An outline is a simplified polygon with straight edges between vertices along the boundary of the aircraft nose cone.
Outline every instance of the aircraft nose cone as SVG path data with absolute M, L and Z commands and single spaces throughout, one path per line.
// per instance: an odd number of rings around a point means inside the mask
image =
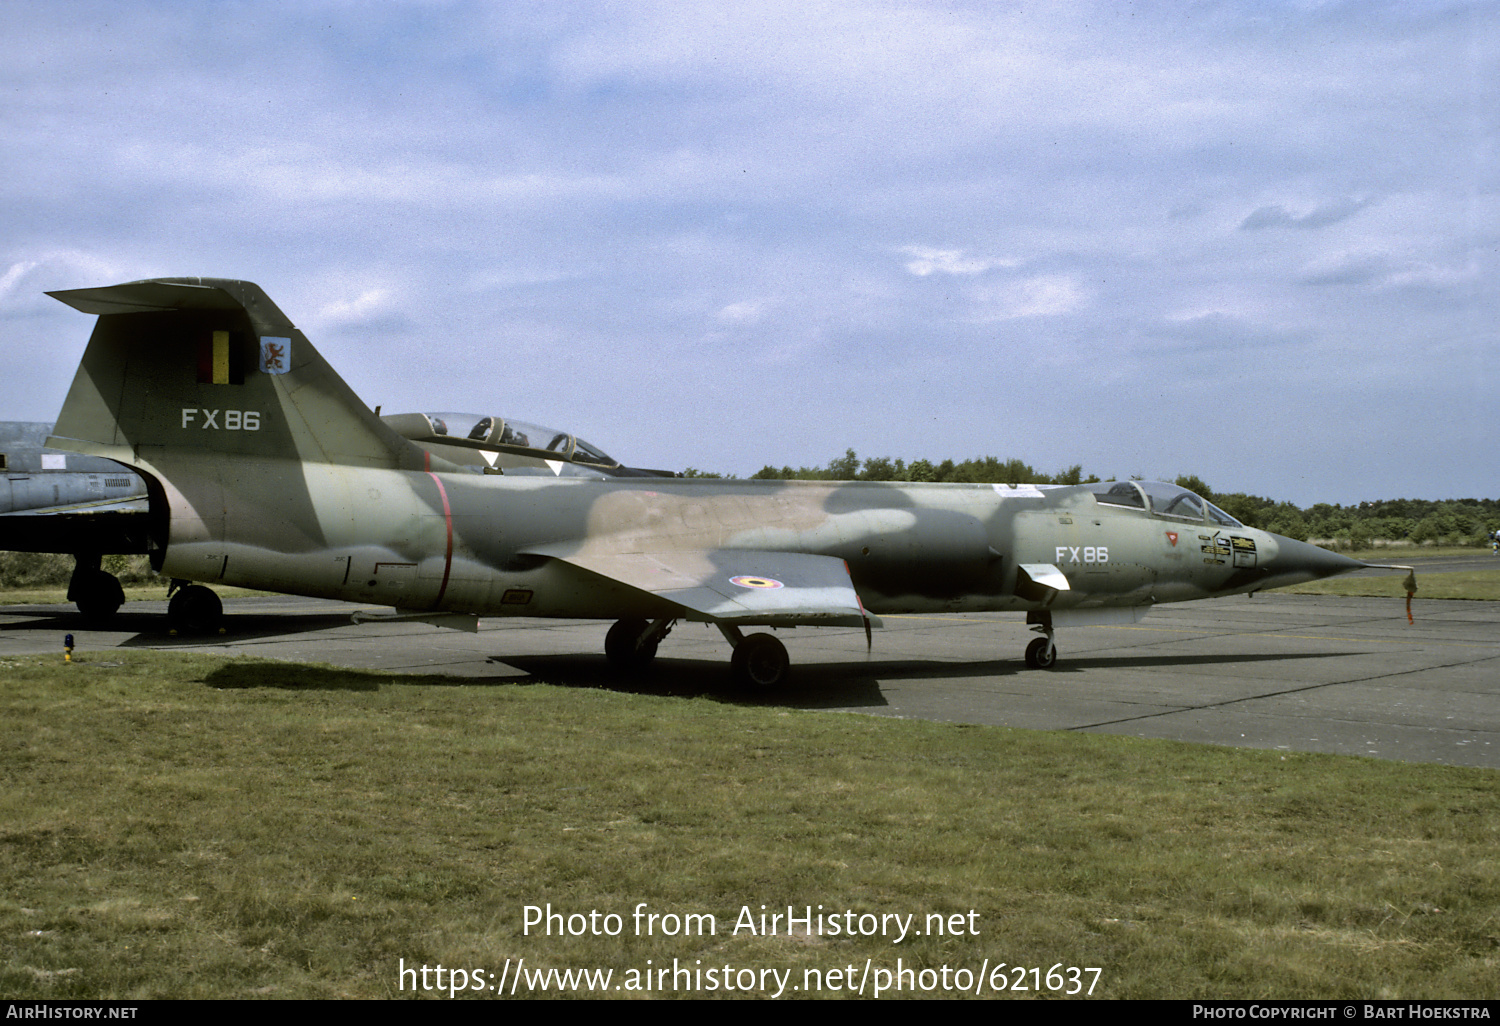
M 1303 542 L 1275 535 L 1278 551 L 1269 568 L 1273 576 L 1279 579 L 1278 583 L 1289 584 L 1321 579 L 1364 568 L 1365 564 L 1358 560 Z

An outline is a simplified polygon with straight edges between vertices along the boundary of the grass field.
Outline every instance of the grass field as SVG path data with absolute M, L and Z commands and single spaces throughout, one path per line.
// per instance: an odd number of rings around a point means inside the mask
M 817 977 L 842 987 L 865 969 L 916 969 L 905 992 L 1004 965 L 1002 981 L 1074 983 L 1067 967 L 1099 969 L 1076 978 L 1097 997 L 1492 997 L 1500 988 L 1500 777 L 1493 771 L 888 719 L 593 690 L 384 675 L 323 667 L 169 654 L 108 652 L 64 666 L 58 657 L 1 657 L 0 986 L 8 997 L 380 997 L 410 994 L 420 983 L 398 967 L 463 968 L 466 986 L 525 967 L 611 969 L 610 996 L 629 996 L 632 972 L 673 966 L 720 971 L 740 985 L 763 971 L 790 972 L 785 997 Z M 957 934 L 905 938 L 734 933 L 742 908 L 759 917 L 762 907 L 879 915 L 942 915 Z M 545 936 L 523 929 L 526 905 L 620 915 L 620 936 Z M 715 915 L 714 934 L 637 936 L 631 913 L 641 902 L 649 913 Z
M 1494 567 L 1479 570 L 1433 572 L 1427 568 L 1447 557 L 1480 555 L 1482 550 L 1470 549 L 1433 550 L 1396 549 L 1366 550 L 1353 554 L 1354 558 L 1374 563 L 1411 565 L 1416 569 L 1418 588 L 1417 599 L 1435 599 L 1500 600 L 1500 557 L 1493 557 Z M 1337 577 L 1278 590 L 1290 593 L 1307 594 L 1404 598 L 1403 575 L 1393 574 L 1383 576 Z
M 0 588 L 0 607 L 7 605 L 47 605 L 68 604 L 66 585 L 30 588 Z M 167 582 L 162 580 L 150 583 L 122 585 L 126 601 L 167 601 Z M 222 599 L 269 594 L 265 592 L 248 589 L 218 586 L 212 589 Z

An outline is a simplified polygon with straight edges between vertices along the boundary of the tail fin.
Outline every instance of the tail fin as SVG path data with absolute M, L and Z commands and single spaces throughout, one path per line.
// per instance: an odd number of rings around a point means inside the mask
M 115 458 L 131 465 L 167 469 L 178 452 L 198 460 L 216 454 L 395 469 L 422 469 L 422 451 L 383 425 L 257 285 L 242 281 L 206 278 L 162 278 L 104 287 L 48 293 L 74 308 L 99 318 L 48 445 Z

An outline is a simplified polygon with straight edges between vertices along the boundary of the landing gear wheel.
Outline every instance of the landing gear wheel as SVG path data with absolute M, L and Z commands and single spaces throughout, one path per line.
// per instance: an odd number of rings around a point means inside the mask
M 1049 639 L 1042 636 L 1033 640 L 1027 647 L 1025 654 L 1025 661 L 1027 666 L 1033 668 L 1049 669 L 1055 666 L 1057 658 L 1056 645 Z
M 168 617 L 172 626 L 180 632 L 197 634 L 210 633 L 218 629 L 222 619 L 222 603 L 214 591 L 201 585 L 190 585 L 176 592 L 169 602 Z
M 605 644 L 605 653 L 608 660 L 615 669 L 627 672 L 642 671 L 651 664 L 657 654 L 658 640 L 652 640 L 644 644 L 638 644 L 639 640 L 648 630 L 650 625 L 644 620 L 634 619 L 622 619 L 613 624 L 607 634 Z
M 761 691 L 775 689 L 786 681 L 789 671 L 789 657 L 784 645 L 771 634 L 755 634 L 744 638 L 734 649 L 731 661 L 731 672 L 736 685 L 747 690 Z
M 88 574 L 86 578 L 71 590 L 76 606 L 86 620 L 97 622 L 106 621 L 116 613 L 124 601 L 124 591 L 118 579 L 108 572 L 100 570 Z

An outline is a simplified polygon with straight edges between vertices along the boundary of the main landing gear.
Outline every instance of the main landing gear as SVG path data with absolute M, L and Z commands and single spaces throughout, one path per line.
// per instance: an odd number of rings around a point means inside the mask
M 220 626 L 223 614 L 222 603 L 216 593 L 207 587 L 174 579 L 169 586 L 168 620 L 173 632 L 189 634 L 205 634 L 215 632 Z
M 123 587 L 115 576 L 101 569 L 101 556 L 75 555 L 75 567 L 70 579 L 67 598 L 74 602 L 85 619 L 94 623 L 101 623 L 110 619 L 118 610 L 124 601 Z
M 620 619 L 610 629 L 605 640 L 605 653 L 610 664 L 622 672 L 642 672 L 649 668 L 656 655 L 660 640 L 670 632 L 674 622 L 668 618 L 660 618 L 650 623 L 642 619 Z
M 747 691 L 768 691 L 780 687 L 788 678 L 790 662 L 786 648 L 778 638 L 767 633 L 744 636 L 735 628 L 721 626 L 721 630 L 734 646 L 731 661 L 731 676 L 736 686 Z
M 85 619 L 96 625 L 101 625 L 112 617 L 124 603 L 124 590 L 117 577 L 101 569 L 101 556 L 96 555 L 75 555 L 75 567 L 69 583 L 67 598 L 74 602 Z M 211 589 L 174 578 L 168 588 L 169 605 L 168 612 L 169 624 L 174 632 L 188 634 L 205 634 L 218 631 L 223 615 L 222 601 Z
M 730 666 L 732 679 L 737 687 L 747 691 L 763 691 L 775 689 L 785 682 L 789 674 L 790 660 L 784 645 L 773 635 L 766 633 L 746 635 L 732 625 L 718 624 L 720 630 L 733 647 Z M 622 619 L 613 625 L 606 636 L 605 653 L 611 665 L 623 672 L 641 672 L 648 668 L 655 657 L 660 640 L 670 632 L 674 623 L 672 619 L 664 617 L 649 623 L 642 619 Z

